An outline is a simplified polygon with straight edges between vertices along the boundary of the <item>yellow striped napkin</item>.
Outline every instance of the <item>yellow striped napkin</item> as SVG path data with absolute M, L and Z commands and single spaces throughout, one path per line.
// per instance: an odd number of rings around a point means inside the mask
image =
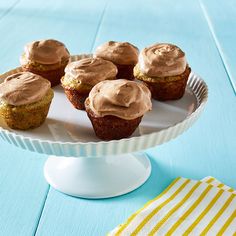
M 179 177 L 172 182 L 166 190 L 154 199 L 149 202 L 142 208 L 135 213 L 123 224 L 118 227 L 108 234 L 110 236 L 138 236 L 165 235 L 165 236 L 174 235 L 178 236 L 181 235 L 187 236 L 188 235 L 232 235 L 236 236 L 236 191 L 220 182 L 212 177 L 207 177 L 200 181 L 192 180 Z

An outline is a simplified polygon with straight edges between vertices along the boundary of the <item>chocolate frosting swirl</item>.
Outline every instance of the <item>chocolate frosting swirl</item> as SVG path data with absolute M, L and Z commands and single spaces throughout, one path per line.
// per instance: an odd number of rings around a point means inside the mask
M 76 80 L 77 83 L 83 84 L 87 84 L 93 86 L 99 82 L 108 79 L 114 79 L 116 76 L 117 72 L 117 68 L 112 62 L 99 58 L 86 58 L 78 61 L 75 61 L 68 64 L 65 69 L 65 76 L 63 80 L 62 79 L 62 83 L 64 83 L 68 82 L 68 83 L 72 82 Z
M 60 42 L 56 40 L 50 39 L 46 40 L 36 41 L 34 41 L 27 44 L 24 48 L 24 53 L 20 59 L 22 65 L 27 63 L 27 61 L 31 61 L 46 65 L 49 65 L 63 62 L 68 61 L 70 56 L 69 52 L 63 43 Z
M 103 44 L 98 47 L 97 48 L 94 54 L 95 57 L 99 57 L 112 62 L 116 64 L 125 65 L 135 65 L 138 61 L 138 56 L 139 52 L 138 48 L 131 44 L 127 42 L 118 42 L 110 41 Z
M 136 82 L 123 79 L 108 81 L 103 81 L 94 86 L 90 93 L 88 98 L 89 108 L 98 116 L 102 117 L 108 115 L 119 117 L 123 119 L 130 120 L 143 116 L 146 112 L 152 109 L 151 94 L 148 88 L 144 84 Z
M 20 72 L 7 77 L 4 81 L 4 82 L 0 84 L 0 99 L 4 102 L 8 104 L 17 106 L 30 104 L 38 101 L 42 99 L 47 93 L 51 87 L 51 85 L 49 81 L 38 75 L 28 72 Z
M 173 76 L 181 74 L 185 71 L 187 63 L 186 61 L 185 54 L 180 48 L 172 44 L 162 43 L 160 44 L 156 44 L 149 47 L 143 49 L 140 54 L 139 57 L 139 67 L 142 73 L 149 76 L 158 77 L 162 77 Z

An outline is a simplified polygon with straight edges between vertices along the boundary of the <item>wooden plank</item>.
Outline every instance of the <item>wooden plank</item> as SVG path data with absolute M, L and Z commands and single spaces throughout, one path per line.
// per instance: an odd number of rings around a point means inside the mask
M 138 190 L 124 196 L 112 199 L 102 200 L 90 200 L 78 199 L 63 195 L 51 189 L 40 221 L 36 235 L 97 235 L 104 235 L 110 230 L 122 222 L 137 209 L 160 192 L 177 176 L 181 176 L 199 179 L 208 175 L 212 175 L 235 188 L 236 184 L 234 175 L 236 163 L 235 152 L 236 141 L 233 137 L 235 136 L 235 118 L 236 112 L 235 97 L 222 62 L 199 3 L 195 1 L 182 0 L 178 5 L 170 1 L 161 0 L 157 1 L 148 0 L 144 2 L 140 0 L 134 2 L 122 0 L 123 1 L 110 1 L 103 18 L 95 42 L 95 47 L 108 40 L 129 41 L 141 48 L 156 42 L 171 42 L 177 44 L 186 52 L 189 63 L 193 70 L 202 76 L 209 86 L 210 95 L 206 110 L 198 122 L 188 131 L 173 141 L 147 151 L 152 160 L 153 171 L 150 180 Z
M 23 50 L 23 47 L 28 41 L 46 38 L 55 38 L 65 43 L 72 54 L 76 54 L 90 51 L 93 45 L 96 33 L 99 26 L 99 20 L 102 16 L 105 5 L 105 1 L 90 1 L 83 2 L 58 0 L 55 4 L 54 0 L 40 1 L 22 0 L 19 4 L 0 20 L 0 32 L 2 36 L 0 43 L 1 48 L 0 53 L 0 73 L 4 72 L 19 65 L 19 57 Z M 46 200 L 49 187 L 43 177 L 43 165 L 45 160 L 45 156 L 21 150 L 10 145 L 0 141 L 1 150 L 0 167 L 0 235 L 34 235 Z
M 208 23 L 210 29 L 215 42 L 218 48 L 219 53 L 225 66 L 227 72 L 231 83 L 236 95 L 236 59 L 235 54 L 236 50 L 235 49 L 236 35 L 235 31 L 236 13 L 236 5 L 234 0 L 222 1 L 216 2 L 212 0 L 199 0 L 206 19 Z
M 19 0 L 11 0 L 7 1 L 1 1 L 0 6 L 0 21 L 3 18 L 8 14 L 9 14 L 12 9 L 21 1 Z
M 24 151 L 11 145 L 1 141 L 0 144 L 1 153 L 0 158 L 0 235 L 25 235 L 23 236 L 33 235 L 36 229 L 36 222 L 38 222 L 41 216 L 42 209 L 48 192 L 48 186 L 42 174 L 45 156 Z

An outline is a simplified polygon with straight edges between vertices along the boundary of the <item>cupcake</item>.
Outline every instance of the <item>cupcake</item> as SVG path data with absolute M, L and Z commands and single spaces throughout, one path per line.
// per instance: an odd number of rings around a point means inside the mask
M 38 75 L 36 75 L 30 72 L 20 72 L 7 77 L 4 82 L 0 84 L 0 113 L 3 118 L 8 126 L 13 129 L 17 129 L 24 130 L 35 128 L 41 125 L 46 119 L 53 95 L 53 90 L 51 89 L 51 85 L 49 81 Z
M 92 88 L 98 83 L 104 80 L 112 80 L 116 79 L 117 69 L 115 65 L 111 62 L 100 58 L 87 58 L 69 63 L 65 69 L 65 76 L 61 78 L 61 83 L 67 97 L 74 107 L 78 109 L 85 110 L 84 102 Z
M 136 64 L 138 61 L 138 56 L 139 52 L 138 48 L 131 44 L 127 42 L 118 42 L 110 41 L 102 45 L 97 48 L 94 54 L 94 57 L 99 57 L 112 62 L 117 66 L 118 70 L 117 78 L 132 80 L 134 79 L 133 73 L 133 69 Z
M 187 82 L 191 69 L 188 65 L 186 61 L 185 53 L 178 47 L 172 44 L 161 43 L 143 49 L 139 56 L 139 60 L 138 64 L 134 67 L 134 74 L 135 78 L 144 82 L 145 82 L 151 91 L 153 98 L 160 101 L 180 99 L 184 94 Z
M 130 136 L 136 129 L 141 121 L 144 114 L 152 108 L 151 98 L 151 94 L 148 88 L 144 84 L 132 81 L 130 81 L 123 79 L 118 80 L 110 81 L 103 81 L 94 86 L 85 102 L 86 111 L 89 118 L 90 119 L 97 137 L 103 140 L 108 140 L 126 138 Z
M 24 52 L 20 58 L 20 61 L 23 71 L 28 71 L 42 76 L 50 81 L 52 86 L 58 85 L 62 76 L 64 75 L 64 71 L 65 67 L 68 63 L 70 55 L 67 49 L 64 44 L 58 41 L 51 39 L 47 39 L 49 40 L 34 41 L 25 45 Z

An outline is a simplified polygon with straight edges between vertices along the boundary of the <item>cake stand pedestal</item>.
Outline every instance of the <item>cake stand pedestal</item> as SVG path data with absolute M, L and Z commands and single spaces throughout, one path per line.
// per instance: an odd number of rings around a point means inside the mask
M 44 168 L 44 174 L 46 179 L 50 185 L 61 192 L 77 197 L 88 198 L 105 198 L 118 196 L 129 192 L 139 187 L 149 178 L 151 171 L 151 165 L 149 160 L 144 153 L 139 153 L 137 154 L 126 154 L 118 156 L 109 156 L 93 158 L 86 158 L 82 157 L 74 158 L 73 157 L 67 158 L 52 156 L 49 157 L 46 162 Z

